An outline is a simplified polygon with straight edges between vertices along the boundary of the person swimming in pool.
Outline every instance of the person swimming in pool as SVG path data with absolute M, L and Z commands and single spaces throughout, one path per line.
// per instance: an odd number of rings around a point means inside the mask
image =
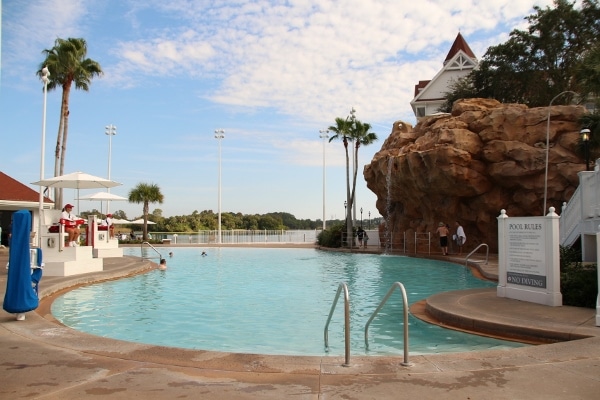
M 166 259 L 161 259 L 160 262 L 159 266 L 159 270 L 166 270 L 167 268 Z

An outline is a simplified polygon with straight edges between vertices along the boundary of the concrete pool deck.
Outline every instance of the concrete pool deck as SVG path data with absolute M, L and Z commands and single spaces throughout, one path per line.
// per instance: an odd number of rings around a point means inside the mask
M 99 397 L 114 399 L 197 399 L 375 399 L 382 400 L 403 398 L 434 399 L 594 399 L 600 396 L 600 327 L 595 327 L 595 310 L 570 307 L 551 307 L 496 297 L 494 288 L 444 293 L 433 296 L 422 306 L 442 320 L 442 324 L 460 324 L 464 329 L 488 330 L 514 337 L 531 336 L 550 341 L 581 337 L 589 338 L 515 349 L 410 356 L 411 367 L 402 366 L 403 357 L 351 357 L 350 367 L 343 367 L 344 356 L 309 357 L 238 354 L 191 350 L 146 345 L 103 338 L 75 331 L 56 322 L 49 311 L 52 296 L 76 285 L 152 271 L 157 265 L 132 257 L 105 259 L 103 272 L 67 277 L 44 277 L 40 284 L 40 295 L 43 299 L 37 311 L 27 313 L 26 321 L 16 321 L 15 316 L 4 311 L 0 312 L 0 399 L 75 399 Z M 0 288 L 3 300 L 6 284 L 6 251 L 0 253 Z M 497 274 L 497 264 L 479 265 L 483 275 Z M 443 258 L 464 265 L 464 259 L 450 256 Z

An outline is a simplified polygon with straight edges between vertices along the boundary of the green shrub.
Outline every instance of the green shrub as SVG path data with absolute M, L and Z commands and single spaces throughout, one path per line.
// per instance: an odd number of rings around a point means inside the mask
M 573 247 L 561 247 L 560 252 L 560 269 L 561 291 L 564 305 L 591 308 L 595 308 L 598 291 L 598 284 L 597 265 L 593 264 L 585 265 L 581 263 L 581 251 Z
M 344 225 L 334 225 L 334 226 L 319 233 L 317 237 L 317 242 L 320 246 L 334 248 L 341 248 L 341 242 L 342 234 L 345 229 Z

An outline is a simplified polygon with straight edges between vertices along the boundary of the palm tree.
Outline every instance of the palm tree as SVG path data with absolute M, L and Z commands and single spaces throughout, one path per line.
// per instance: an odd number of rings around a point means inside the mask
M 56 38 L 53 48 L 42 50 L 46 57 L 36 74 L 41 78 L 43 66 L 48 68 L 50 75 L 47 90 L 53 90 L 62 87 L 62 97 L 59 123 L 55 153 L 55 161 L 54 176 L 63 175 L 67 145 L 69 112 L 69 97 L 73 82 L 76 89 L 87 91 L 94 76 L 101 76 L 103 72 L 99 63 L 87 57 L 87 42 L 81 38 L 70 38 L 66 39 Z M 55 189 L 55 204 L 59 209 L 62 204 L 62 189 Z
M 350 184 L 349 159 L 348 146 L 348 142 L 352 140 L 351 133 L 355 119 L 351 118 L 342 119 L 344 118 L 337 117 L 335 120 L 336 124 L 331 126 L 328 129 L 335 134 L 330 138 L 329 142 L 336 140 L 342 140 L 345 149 L 346 161 L 346 169 L 347 197 L 346 204 L 347 202 L 346 213 L 346 225 L 347 243 L 350 248 L 352 244 L 353 231 L 351 213 L 352 207 L 351 207 Z
M 355 142 L 354 151 L 354 163 L 353 180 L 353 184 L 349 205 L 354 205 L 356 183 L 357 179 L 358 163 L 358 152 L 361 145 L 367 146 L 378 140 L 377 134 L 373 132 L 370 132 L 371 128 L 371 125 L 367 123 L 363 123 L 360 121 L 356 120 L 352 128 L 351 132 L 351 136 Z
M 147 226 L 149 210 L 149 203 L 158 203 L 162 204 L 164 197 L 157 184 L 140 183 L 137 186 L 130 190 L 128 197 L 129 202 L 138 204 L 143 202 L 143 218 L 144 222 L 143 227 L 143 240 L 147 241 Z

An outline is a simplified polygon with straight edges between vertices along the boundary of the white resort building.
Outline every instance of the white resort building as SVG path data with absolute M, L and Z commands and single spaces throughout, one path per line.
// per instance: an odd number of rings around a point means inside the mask
M 410 103 L 418 122 L 420 118 L 437 113 L 445 100 L 444 95 L 452 83 L 467 75 L 478 65 L 478 61 L 474 54 L 460 32 L 459 32 L 446 57 L 443 63 L 443 68 L 430 80 L 424 80 L 415 85 L 414 99 Z

